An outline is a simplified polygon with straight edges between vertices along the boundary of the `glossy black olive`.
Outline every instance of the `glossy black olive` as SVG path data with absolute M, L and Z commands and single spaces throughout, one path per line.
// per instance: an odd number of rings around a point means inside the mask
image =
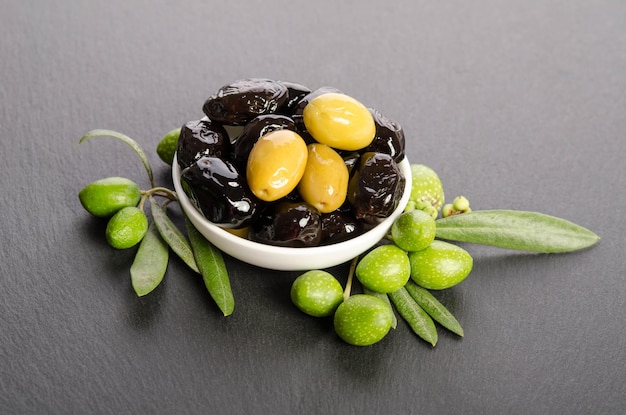
M 273 131 L 284 129 L 295 130 L 295 125 L 292 119 L 286 116 L 273 114 L 269 114 L 256 117 L 246 124 L 240 135 L 233 141 L 232 159 L 240 166 L 245 166 L 250 151 L 259 138 Z
M 179 166 L 183 169 L 189 166 L 201 157 L 206 156 L 210 156 L 223 158 L 227 157 L 230 152 L 230 141 L 227 133 L 222 126 L 211 121 L 206 117 L 200 120 L 192 121 L 187 122 L 181 129 L 177 147 L 177 158 Z
M 288 90 L 286 86 L 278 82 L 266 79 L 258 79 L 243 79 L 222 87 L 213 95 L 206 100 L 203 106 L 203 112 L 212 120 L 227 125 L 244 125 L 252 119 L 260 115 L 274 113 L 279 108 L 284 105 L 288 98 Z
M 388 154 L 398 163 L 405 157 L 405 139 L 403 130 L 401 126 L 381 113 L 377 109 L 368 108 L 375 121 L 376 131 L 374 139 L 362 152 L 378 152 Z
M 320 245 L 326 245 L 341 242 L 350 239 L 363 233 L 366 229 L 366 225 L 362 222 L 357 220 L 351 212 L 342 212 L 338 210 L 330 213 L 325 213 L 321 215 L 321 225 L 322 239 Z
M 278 246 L 299 248 L 297 247 L 310 247 L 319 245 L 322 236 L 321 227 L 321 220 L 319 212 L 312 206 L 303 202 L 299 203 L 289 202 L 280 202 L 266 209 L 254 225 L 251 234 L 251 239 L 255 241 Z
M 350 177 L 352 176 L 352 172 L 357 164 L 360 158 L 360 154 L 356 152 L 341 152 L 342 157 L 350 175 Z
M 288 98 L 281 108 L 278 109 L 278 113 L 287 115 L 291 115 L 292 112 L 297 103 L 308 94 L 311 93 L 311 89 L 303 85 L 291 82 L 283 81 L 277 81 L 287 87 L 288 93 Z
M 406 181 L 397 164 L 389 154 L 369 152 L 361 155 L 358 164 L 354 170 L 348 186 L 347 200 L 351 205 L 356 218 L 370 224 L 375 224 L 387 217 L 394 211 L 403 193 Z
M 181 181 L 184 191 L 190 199 L 209 221 L 224 227 L 239 228 L 249 225 L 257 217 L 260 210 L 260 203 L 247 186 L 244 175 L 240 174 L 232 162 L 215 157 L 204 156 L 181 172 Z

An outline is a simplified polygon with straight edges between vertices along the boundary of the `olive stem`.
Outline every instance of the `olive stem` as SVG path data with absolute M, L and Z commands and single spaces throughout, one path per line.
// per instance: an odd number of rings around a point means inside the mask
M 153 188 L 145 192 L 148 196 L 153 195 L 161 196 L 166 198 L 172 201 L 176 201 L 178 200 L 176 192 L 164 187 L 153 187 Z
M 348 299 L 350 297 L 352 285 L 353 278 L 358 261 L 359 257 L 357 256 L 352 260 L 345 289 L 343 295 L 344 301 Z
M 153 195 L 167 198 L 166 204 L 164 206 L 168 203 L 172 201 L 179 201 L 176 192 L 164 187 L 153 187 L 150 189 L 145 191 L 141 191 L 142 196 L 138 208 L 142 211 L 146 200 Z

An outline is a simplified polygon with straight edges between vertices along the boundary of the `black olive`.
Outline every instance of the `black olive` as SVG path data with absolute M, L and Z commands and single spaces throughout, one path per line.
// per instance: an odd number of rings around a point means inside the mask
M 249 121 L 259 115 L 274 113 L 288 100 L 288 90 L 286 86 L 278 82 L 266 79 L 254 79 L 239 80 L 231 84 L 222 87 L 213 95 L 206 100 L 203 106 L 203 111 L 211 120 L 228 125 L 244 125 Z
M 342 212 L 338 210 L 330 213 L 325 213 L 321 215 L 321 225 L 322 239 L 320 245 L 332 244 L 344 241 L 352 238 L 362 233 L 367 229 L 363 222 L 357 220 L 351 212 Z
M 241 175 L 232 162 L 215 157 L 204 156 L 200 158 L 181 172 L 181 183 L 185 192 L 190 199 L 209 221 L 224 227 L 239 228 L 247 226 L 257 217 L 260 210 L 259 201 L 253 194 L 248 187 L 245 180 L 245 175 Z
M 374 139 L 362 152 L 379 152 L 391 155 L 394 160 L 398 163 L 404 158 L 405 152 L 405 139 L 403 130 L 401 126 L 381 113 L 377 109 L 368 108 L 375 121 L 376 131 Z
M 307 94 L 311 93 L 311 89 L 303 85 L 291 82 L 283 81 L 277 81 L 287 87 L 288 93 L 288 98 L 282 107 L 278 109 L 278 113 L 287 115 L 291 115 L 294 108 L 302 98 L 304 98 Z
M 284 201 L 274 204 L 264 211 L 253 227 L 251 234 L 251 239 L 255 241 L 278 246 L 299 248 L 297 247 L 305 247 L 318 246 L 321 240 L 321 220 L 319 212 L 313 206 L 303 202 L 298 203 Z
M 200 120 L 192 121 L 187 122 L 181 129 L 177 147 L 177 158 L 179 166 L 183 169 L 189 166 L 203 156 L 211 156 L 215 157 L 226 158 L 230 151 L 230 141 L 227 133 L 222 126 L 211 121 L 206 117 Z
M 286 116 L 273 114 L 269 114 L 256 117 L 246 124 L 239 136 L 234 140 L 233 145 L 232 158 L 238 166 L 244 166 L 246 164 L 250 151 L 259 138 L 273 131 L 284 129 L 295 130 L 295 125 L 292 119 Z
M 351 177 L 352 173 L 360 158 L 360 154 L 357 152 L 343 152 L 343 151 L 339 153 L 341 154 L 345 164 Z
M 389 216 L 396 208 L 404 190 L 406 179 L 391 156 L 383 153 L 368 152 L 362 154 L 349 182 L 347 200 L 351 205 L 356 218 L 370 224 L 374 224 Z

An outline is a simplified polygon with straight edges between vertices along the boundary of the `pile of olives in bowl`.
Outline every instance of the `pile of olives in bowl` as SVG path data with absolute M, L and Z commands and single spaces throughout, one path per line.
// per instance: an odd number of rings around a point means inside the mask
M 181 127 L 175 158 L 172 167 L 174 186 L 183 209 L 196 228 L 210 241 L 227 254 L 254 265 L 279 270 L 300 270 L 333 266 L 348 261 L 375 245 L 385 236 L 394 220 L 403 210 L 409 200 L 411 185 L 410 165 L 405 156 L 405 139 L 401 125 L 334 88 L 324 87 L 314 90 L 296 83 L 253 78 L 240 80 L 220 88 L 203 105 L 204 116 Z

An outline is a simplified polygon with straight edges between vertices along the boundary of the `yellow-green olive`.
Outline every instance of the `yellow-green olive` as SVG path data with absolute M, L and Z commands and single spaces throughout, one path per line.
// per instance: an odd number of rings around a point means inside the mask
M 303 119 L 306 129 L 316 141 L 337 149 L 352 151 L 364 148 L 373 141 L 376 130 L 375 123 L 372 115 L 366 107 L 354 98 L 340 93 L 325 93 L 311 100 L 303 110 Z
M 303 139 L 295 132 L 285 129 L 271 132 L 259 138 L 250 152 L 247 163 L 246 174 L 248 184 L 252 192 L 260 199 L 266 201 L 275 201 L 285 196 L 296 188 L 304 172 L 307 161 L 307 146 Z
M 339 208 L 344 202 L 346 198 L 349 176 L 347 167 L 343 159 L 337 152 L 327 145 L 319 143 L 308 144 L 308 154 L 306 168 L 298 186 L 298 190 L 303 200 L 312 205 L 322 213 L 326 213 L 331 212 Z

